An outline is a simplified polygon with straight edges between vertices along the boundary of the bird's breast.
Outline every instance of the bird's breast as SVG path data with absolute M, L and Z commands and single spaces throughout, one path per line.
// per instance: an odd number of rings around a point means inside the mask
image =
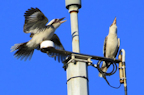
M 50 29 L 46 29 L 34 35 L 30 41 L 29 41 L 27 45 L 30 47 L 37 47 L 42 41 L 46 40 L 50 40 L 51 39 L 53 35 L 55 30 L 52 28 L 48 28 Z
M 107 43 L 106 43 L 106 57 L 113 58 L 114 56 L 113 55 L 115 55 L 116 52 L 116 50 L 118 46 L 118 40 L 117 40 L 117 37 L 113 37 L 112 39 L 111 37 L 108 37 L 108 39 L 107 39 Z M 112 56 L 111 55 L 112 55 Z

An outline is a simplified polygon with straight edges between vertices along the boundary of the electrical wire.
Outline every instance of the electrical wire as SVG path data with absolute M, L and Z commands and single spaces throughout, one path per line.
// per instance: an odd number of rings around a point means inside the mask
M 90 65 L 96 68 L 97 68 L 97 69 L 102 75 L 105 80 L 109 86 L 116 89 L 120 88 L 121 84 L 117 87 L 115 87 L 111 85 L 110 84 L 107 79 L 106 76 L 110 76 L 114 74 L 117 70 L 117 68 L 118 68 L 116 63 L 111 62 L 111 64 L 113 67 L 112 71 L 108 73 L 102 71 L 101 67 L 100 66 L 100 65 L 102 61 L 101 60 L 97 62 L 97 65 L 91 63 Z

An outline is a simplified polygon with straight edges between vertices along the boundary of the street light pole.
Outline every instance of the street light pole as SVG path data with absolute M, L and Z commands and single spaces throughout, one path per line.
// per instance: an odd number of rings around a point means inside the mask
M 83 62 L 70 62 L 68 65 L 68 67 L 66 71 L 67 71 L 67 87 L 68 95 L 88 95 L 88 83 L 87 76 L 88 78 L 87 73 L 87 64 Z M 78 53 L 80 52 L 79 45 L 79 40 L 78 23 L 78 9 L 81 8 L 81 0 L 65 0 L 66 4 L 66 8 L 69 10 L 71 22 L 71 26 L 72 42 L 72 48 L 73 52 L 77 52 Z M 72 56 L 73 59 L 76 56 Z

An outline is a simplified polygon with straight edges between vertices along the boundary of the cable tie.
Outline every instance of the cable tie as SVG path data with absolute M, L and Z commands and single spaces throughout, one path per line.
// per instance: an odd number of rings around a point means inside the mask
M 83 76 L 76 76 L 69 78 L 66 83 L 66 85 L 68 81 L 74 78 L 80 78 L 78 77 L 83 78 L 88 80 L 86 81 L 89 81 L 87 77 Z

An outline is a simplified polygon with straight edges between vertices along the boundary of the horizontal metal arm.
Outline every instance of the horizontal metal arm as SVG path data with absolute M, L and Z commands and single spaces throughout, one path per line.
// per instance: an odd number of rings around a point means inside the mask
M 41 51 L 45 53 L 48 52 L 56 53 L 61 54 L 67 56 L 71 56 L 71 54 L 79 55 L 83 56 L 87 56 L 91 57 L 91 59 L 104 61 L 117 63 L 121 62 L 121 60 L 108 58 L 104 57 L 97 56 L 84 54 L 80 53 L 73 52 L 62 50 L 56 49 L 52 47 L 47 47 L 49 48 L 42 48 Z M 68 63 L 66 62 L 65 62 L 63 63 Z M 65 61 L 67 61 L 66 59 Z

